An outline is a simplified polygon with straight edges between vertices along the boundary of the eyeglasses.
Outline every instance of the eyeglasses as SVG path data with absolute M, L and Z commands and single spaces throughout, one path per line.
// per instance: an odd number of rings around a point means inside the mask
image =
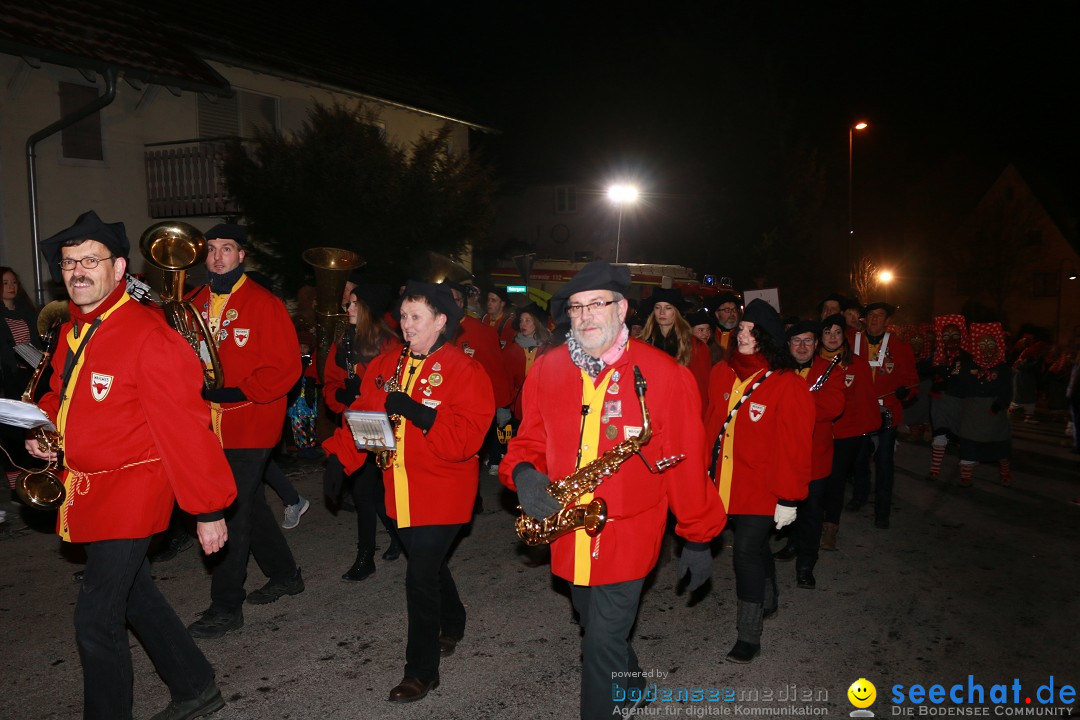
M 800 338 L 794 337 L 788 340 L 791 345 L 811 345 L 816 342 L 816 338 Z
M 92 256 L 88 256 L 79 259 L 65 258 L 60 260 L 59 264 L 62 269 L 70 271 L 74 269 L 77 263 L 86 269 L 91 270 L 97 267 L 102 260 L 114 259 L 116 256 L 109 256 L 105 258 L 99 258 Z
M 578 317 L 588 308 L 589 314 L 593 314 L 597 313 L 604 308 L 617 302 L 616 300 L 608 301 L 597 301 L 591 303 L 585 304 L 568 305 L 566 309 L 568 315 L 572 318 Z

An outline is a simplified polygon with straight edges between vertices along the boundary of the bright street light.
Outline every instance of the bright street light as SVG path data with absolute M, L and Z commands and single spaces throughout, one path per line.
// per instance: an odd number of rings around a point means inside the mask
M 615 262 L 619 263 L 619 258 L 621 239 L 621 227 L 624 208 L 627 204 L 631 204 L 637 201 L 639 194 L 638 190 L 635 186 L 631 185 L 616 184 L 609 187 L 608 192 L 608 199 L 618 207 L 618 218 L 616 248 Z
M 884 295 L 883 299 L 887 304 L 888 300 L 888 287 L 894 278 L 893 272 L 887 269 L 882 269 L 878 275 L 878 282 L 884 289 Z
M 849 157 L 848 218 L 848 262 L 849 268 L 853 267 L 852 245 L 853 241 L 853 205 L 852 201 L 853 189 L 853 136 L 855 131 L 863 131 L 868 127 L 868 123 L 864 121 L 858 121 L 849 127 Z

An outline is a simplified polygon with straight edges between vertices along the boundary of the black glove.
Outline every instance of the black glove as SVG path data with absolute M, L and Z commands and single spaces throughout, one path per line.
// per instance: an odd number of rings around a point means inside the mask
M 535 518 L 544 518 L 560 510 L 562 505 L 546 491 L 550 483 L 550 479 L 529 463 L 520 463 L 513 469 L 512 476 L 517 489 L 519 503 L 523 511 L 528 515 Z
M 226 387 L 218 389 L 208 389 L 204 387 L 202 391 L 202 398 L 211 402 L 224 403 L 240 402 L 248 400 L 241 389 L 237 387 Z
M 898 400 L 902 401 L 907 398 L 910 394 L 910 388 L 902 386 L 895 390 L 895 395 Z
M 690 579 L 687 589 L 692 592 L 706 583 L 712 575 L 712 557 L 709 543 L 700 543 L 687 541 L 684 546 L 677 567 L 677 581 L 689 573 Z
M 324 470 L 323 483 L 325 496 L 335 503 L 338 501 L 342 488 L 344 476 L 344 469 L 338 458 L 331 454 L 327 459 Z
M 346 379 L 344 387 L 339 389 L 335 393 L 335 397 L 338 402 L 345 406 L 350 405 L 359 395 L 361 380 L 357 375 L 352 378 Z
M 431 429 L 436 417 L 436 410 L 412 399 L 405 392 L 397 391 L 388 394 L 384 405 L 386 412 L 390 415 L 399 415 L 410 421 L 417 427 L 425 431 Z

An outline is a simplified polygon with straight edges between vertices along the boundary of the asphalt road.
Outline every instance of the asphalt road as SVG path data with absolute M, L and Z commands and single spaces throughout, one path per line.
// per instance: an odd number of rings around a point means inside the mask
M 894 686 L 973 684 L 1020 684 L 1019 704 L 1008 708 L 1048 711 L 1034 694 L 1053 677 L 1058 708 L 1062 686 L 1080 682 L 1078 626 L 1080 507 L 1070 501 L 1080 493 L 1075 455 L 1018 441 L 1012 488 L 999 486 L 994 466 L 979 466 L 973 489 L 957 486 L 956 455 L 948 454 L 942 483 L 924 480 L 930 453 L 925 445 L 902 442 L 899 453 L 892 529 L 874 530 L 871 506 L 842 518 L 838 552 L 821 554 L 815 591 L 796 589 L 792 564 L 779 564 L 780 612 L 765 624 L 762 655 L 750 665 L 725 664 L 723 657 L 735 640 L 735 595 L 729 548 L 718 549 L 711 590 L 695 604 L 675 590 L 674 563 L 663 557 L 644 595 L 633 641 L 642 665 L 660 690 L 699 689 L 705 699 L 651 703 L 650 713 L 677 717 L 764 715 L 848 716 L 848 685 L 864 677 L 878 688 L 871 710 L 880 718 L 929 707 L 893 702 Z M 377 558 L 377 574 L 357 585 L 340 581 L 354 554 L 355 515 L 332 513 L 315 501 L 298 528 L 286 532 L 308 584 L 305 592 L 270 605 L 245 607 L 246 626 L 222 639 L 199 641 L 214 666 L 227 706 L 214 718 L 576 718 L 579 674 L 579 630 L 573 622 L 567 590 L 544 567 L 527 567 L 513 532 L 513 498 L 486 473 L 480 478 L 485 508 L 461 540 L 450 563 L 470 617 L 465 639 L 441 667 L 441 686 L 415 705 L 390 705 L 385 696 L 402 676 L 405 631 L 404 558 L 390 564 Z M 0 577 L 1 678 L 0 718 L 71 718 L 81 716 L 81 672 L 71 627 L 79 557 L 52 535 L 50 525 L 7 506 L 10 521 L 0 527 L 4 571 Z M 156 580 L 186 623 L 209 604 L 209 580 L 197 549 L 153 567 Z M 134 635 L 135 718 L 146 718 L 167 704 L 167 692 Z M 320 496 L 321 468 L 316 462 L 284 465 L 303 495 Z M 264 578 L 252 562 L 247 589 L 260 586 Z M 987 698 L 989 715 L 1004 713 Z

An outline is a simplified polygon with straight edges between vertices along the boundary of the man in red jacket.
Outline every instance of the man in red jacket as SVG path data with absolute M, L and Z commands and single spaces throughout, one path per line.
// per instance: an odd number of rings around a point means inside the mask
M 131 718 L 133 695 L 131 658 L 126 624 L 131 624 L 170 691 L 172 702 L 158 717 L 200 717 L 224 706 L 210 665 L 152 579 L 146 554 L 153 535 L 167 528 L 174 502 L 198 517 L 197 535 L 206 554 L 221 550 L 229 536 L 222 513 L 237 495 L 233 478 L 220 446 L 209 428 L 209 414 L 199 395 L 203 377 L 200 363 L 186 342 L 165 323 L 162 313 L 137 303 L 126 293 L 124 280 L 129 246 L 123 223 L 104 224 L 93 211 L 83 214 L 74 225 L 40 243 L 55 278 L 62 279 L 68 291 L 70 320 L 61 327 L 60 346 L 53 356 L 50 389 L 40 400 L 40 407 L 55 423 L 63 442 L 61 469 L 67 497 L 58 514 L 58 533 L 64 541 L 85 543 L 87 562 L 75 610 L 76 639 L 83 667 L 85 718 Z M 31 437 L 26 449 L 37 458 L 57 460 Z
M 587 265 L 552 298 L 557 323 L 569 317 L 571 332 L 567 342 L 538 358 L 526 378 L 523 390 L 523 419 L 517 436 L 511 440 L 499 474 L 503 484 L 517 491 L 523 512 L 535 518 L 548 517 L 562 507 L 549 493 L 550 478 L 564 478 L 647 430 L 652 434 L 641 450 L 643 458 L 631 457 L 598 485 L 576 499 L 576 505 L 588 505 L 595 497 L 606 501 L 608 524 L 592 538 L 581 527 L 558 538 L 551 544 L 553 573 L 571 583 L 572 600 L 583 628 L 580 710 L 582 718 L 608 718 L 630 700 L 640 699 L 641 670 L 629 640 L 644 580 L 656 563 L 670 507 L 678 521 L 676 532 L 687 540 L 679 565 L 680 574 L 691 572 L 691 590 L 703 584 L 711 573 L 709 541 L 722 530 L 726 516 L 713 486 L 708 482 L 700 449 L 704 442 L 699 393 L 692 375 L 664 352 L 631 338 L 624 323 L 628 306 L 625 295 L 630 286 L 629 271 L 598 260 Z M 638 369 L 646 382 L 650 425 L 646 424 L 634 381 Z M 659 475 L 655 470 L 658 459 L 681 454 L 687 458 Z
M 216 638 L 243 625 L 242 603 L 263 604 L 304 591 L 303 579 L 279 525 L 264 496 L 263 477 L 273 447 L 279 442 L 286 414 L 286 396 L 301 375 L 300 349 L 295 328 L 283 302 L 244 274 L 246 227 L 223 223 L 206 232 L 209 249 L 207 260 L 210 282 L 191 297 L 192 304 L 203 316 L 217 345 L 224 376 L 224 387 L 202 392 L 210 408 L 213 429 L 221 441 L 237 484 L 237 502 L 226 518 L 232 543 L 213 569 L 210 607 L 188 628 L 195 637 Z M 261 569 L 270 576 L 264 587 L 247 595 L 244 589 L 249 553 L 254 551 Z
M 873 302 L 864 308 L 866 331 L 856 332 L 853 350 L 857 356 L 865 358 L 871 367 L 874 389 L 882 416 L 881 430 L 873 437 L 876 444 L 874 452 L 875 470 L 875 528 L 888 530 L 890 523 L 892 491 L 894 475 L 894 457 L 897 429 L 903 418 L 903 402 L 913 400 L 918 391 L 918 379 L 913 352 L 907 342 L 886 331 L 887 321 L 897 308 L 884 302 Z M 854 495 L 848 506 L 849 511 L 858 511 L 866 501 L 869 493 L 869 457 L 860 460 L 861 468 L 856 467 Z

